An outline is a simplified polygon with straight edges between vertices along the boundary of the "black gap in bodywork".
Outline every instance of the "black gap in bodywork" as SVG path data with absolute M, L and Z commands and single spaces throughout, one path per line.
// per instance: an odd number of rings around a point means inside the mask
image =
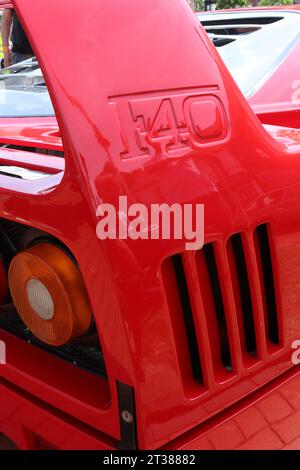
M 182 259 L 181 255 L 176 255 L 172 257 L 172 261 L 175 273 L 176 281 L 182 309 L 187 337 L 190 357 L 192 366 L 192 370 L 194 378 L 198 381 L 202 383 L 203 379 L 202 369 L 198 345 L 194 322 L 192 309 L 189 295 L 187 282 Z
M 209 276 L 212 292 L 218 327 L 219 332 L 221 355 L 222 364 L 229 370 L 233 369 L 232 368 L 232 364 L 231 357 L 228 334 L 225 312 L 217 266 L 214 251 L 213 244 L 211 243 L 203 246 L 203 250 L 206 264 Z
M 246 349 L 249 354 L 255 355 L 257 350 L 256 341 L 254 319 L 251 294 L 245 257 L 241 235 L 240 234 L 236 234 L 231 237 L 230 241 L 234 258 L 237 274 L 240 298 L 242 310 L 245 337 Z
M 265 293 L 267 316 L 267 334 L 270 341 L 278 346 L 279 343 L 279 339 L 278 316 L 276 300 L 274 279 L 273 272 L 271 253 L 268 234 L 267 225 L 264 224 L 257 227 L 255 231 L 257 235 L 262 266 L 263 281 Z

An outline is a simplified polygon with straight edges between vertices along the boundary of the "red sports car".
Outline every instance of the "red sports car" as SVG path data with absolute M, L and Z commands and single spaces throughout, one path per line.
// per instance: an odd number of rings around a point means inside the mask
M 300 448 L 300 221 L 299 38 L 300 10 L 285 8 L 200 14 L 202 25 L 184 0 L 85 0 L 25 0 L 12 1 L 37 57 L 0 72 L 0 395 L 0 432 L 20 449 L 140 449 L 154 450 Z M 137 240 L 125 235 L 100 239 L 97 229 L 104 205 L 115 208 L 125 196 L 132 206 L 205 206 L 204 247 L 187 249 L 183 237 L 148 237 L 153 227 L 149 222 Z M 123 226 L 131 214 L 118 210 L 119 226 Z

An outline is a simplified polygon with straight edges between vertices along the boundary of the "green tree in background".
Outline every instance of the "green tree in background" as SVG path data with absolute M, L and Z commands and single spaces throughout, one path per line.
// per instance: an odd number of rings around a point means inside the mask
M 248 0 L 217 0 L 216 3 L 216 9 L 231 9 L 244 7 L 251 6 L 251 5 Z
M 259 2 L 259 6 L 269 6 L 284 5 L 288 5 L 293 4 L 293 0 L 262 0 Z
M 200 11 L 204 10 L 204 1 L 202 0 L 196 0 L 195 3 L 195 11 Z
M 257 5 L 260 6 L 267 6 L 286 5 L 293 4 L 293 0 L 216 0 L 216 9 L 230 9 L 255 6 Z M 191 7 L 195 11 L 203 11 L 205 7 L 204 0 L 187 0 Z

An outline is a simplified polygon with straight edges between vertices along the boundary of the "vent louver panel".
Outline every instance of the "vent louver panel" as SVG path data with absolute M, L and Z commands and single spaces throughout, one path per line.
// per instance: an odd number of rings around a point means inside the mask
M 164 262 L 162 272 L 172 323 L 177 325 L 176 344 L 180 343 L 180 348 L 177 352 L 182 369 L 189 356 L 189 365 L 192 377 L 199 383 L 208 388 L 213 387 L 241 374 L 244 375 L 252 365 L 269 357 L 274 348 L 280 349 L 280 340 L 272 260 L 272 255 L 267 224 L 259 225 L 252 233 L 236 233 L 230 236 L 225 244 L 217 242 L 208 243 L 198 252 L 187 252 L 173 256 Z M 185 344 L 184 361 L 182 356 Z M 181 329 L 177 326 L 181 321 Z

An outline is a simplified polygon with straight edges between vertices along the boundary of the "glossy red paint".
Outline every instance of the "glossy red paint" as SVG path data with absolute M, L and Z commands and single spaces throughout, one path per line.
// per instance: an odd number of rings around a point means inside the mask
M 201 426 L 196 426 L 162 448 L 168 450 L 251 450 L 255 449 L 274 450 L 300 450 L 300 378 L 297 370 L 284 375 L 259 391 L 211 419 Z M 0 385 L 0 396 L 7 406 L 0 408 L 1 431 L 22 450 L 60 449 L 75 450 L 115 450 L 116 443 L 108 437 L 81 423 L 75 421 L 66 415 L 61 415 L 54 407 L 42 406 L 35 397 L 25 393 L 10 383 L 2 381 Z
M 83 10 L 81 0 L 15 0 L 13 4 L 23 22 L 41 66 L 52 98 L 61 134 L 51 120 L 17 120 L 0 122 L 1 141 L 13 143 L 28 141 L 44 148 L 61 149 L 60 135 L 66 162 L 64 171 L 57 160 L 53 165 L 51 175 L 43 181 L 28 184 L 6 176 L 0 176 L 0 216 L 41 229 L 57 237 L 70 249 L 78 261 L 92 306 L 106 364 L 108 380 L 100 379 L 76 368 L 2 331 L 0 337 L 7 345 L 7 365 L 0 367 L 1 404 L 0 409 L 0 430 L 22 448 L 35 448 L 34 432 L 56 448 L 116 448 L 120 435 L 116 380 L 134 387 L 137 412 L 138 446 L 142 449 L 158 448 L 172 441 L 176 447 L 203 446 L 192 434 L 221 425 L 214 417 L 233 406 L 241 412 L 246 397 L 273 384 L 283 374 L 295 373 L 291 360 L 291 342 L 300 336 L 300 292 L 298 280 L 300 273 L 299 202 L 300 152 L 282 140 L 281 129 L 263 127 L 240 92 L 185 0 L 122 1 L 112 0 L 91 3 Z M 207 270 L 202 252 L 185 252 L 184 242 L 177 240 L 99 240 L 96 236 L 96 210 L 101 201 L 116 204 L 120 195 L 128 195 L 129 201 L 144 203 L 205 203 L 205 243 L 213 247 L 225 312 L 232 368 L 224 365 Z M 195 379 L 170 258 L 179 252 L 185 269 L 203 374 L 201 381 Z M 265 288 L 257 239 L 257 227 L 267 223 L 273 266 L 278 319 L 279 339 L 273 344 L 267 331 Z M 242 241 L 252 302 L 257 351 L 252 355 L 247 348 L 232 252 L 235 234 Z M 41 156 L 31 162 L 25 152 L 18 156 L 35 165 L 38 158 L 50 169 L 50 161 Z M 49 40 L 49 24 L 56 24 L 56 34 Z M 16 157 L 2 148 L 1 156 L 10 160 Z M 216 438 L 214 448 L 221 446 Z
M 27 147 L 35 147 L 41 149 L 63 151 L 63 148 L 57 121 L 55 117 L 35 118 L 5 119 L 0 129 L 0 144 L 17 145 Z

